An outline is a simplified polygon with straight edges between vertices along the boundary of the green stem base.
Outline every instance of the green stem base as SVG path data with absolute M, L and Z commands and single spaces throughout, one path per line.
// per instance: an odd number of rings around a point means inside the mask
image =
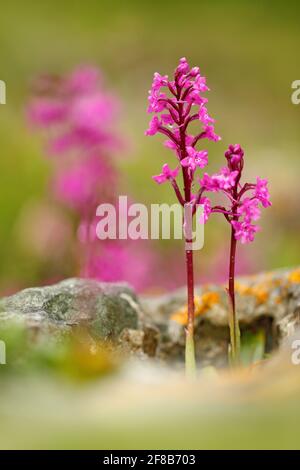
M 229 322 L 230 332 L 230 343 L 228 352 L 229 358 L 229 362 L 231 366 L 239 366 L 240 364 L 240 332 L 239 325 L 237 317 L 236 312 L 232 312 L 230 316 Z
M 194 338 L 194 334 L 188 328 L 186 331 L 186 337 L 185 358 L 185 367 L 186 377 L 189 379 L 194 379 L 196 376 L 196 366 L 195 353 Z

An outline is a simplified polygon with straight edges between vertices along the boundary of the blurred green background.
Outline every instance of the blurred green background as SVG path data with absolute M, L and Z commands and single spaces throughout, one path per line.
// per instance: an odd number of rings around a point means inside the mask
M 181 56 L 186 56 L 192 65 L 199 65 L 211 89 L 209 96 L 209 111 L 216 119 L 216 130 L 222 137 L 222 142 L 209 144 L 211 171 L 221 166 L 225 148 L 231 143 L 240 143 L 246 150 L 246 174 L 250 179 L 258 175 L 269 178 L 273 207 L 263 214 L 262 223 L 263 229 L 252 246 L 240 247 L 240 271 L 247 272 L 300 263 L 299 240 L 300 223 L 298 203 L 300 189 L 298 184 L 300 136 L 299 130 L 300 107 L 291 103 L 291 82 L 299 78 L 298 46 L 300 37 L 299 22 L 300 2 L 254 1 L 172 1 L 158 2 L 89 0 L 85 1 L 13 1 L 1 3 L 0 28 L 1 66 L 0 79 L 7 83 L 7 104 L 0 107 L 1 177 L 0 188 L 1 212 L 0 256 L 0 288 L 2 292 L 10 292 L 24 286 L 38 284 L 42 278 L 39 259 L 25 248 L 21 220 L 27 208 L 46 195 L 49 167 L 40 138 L 29 130 L 25 120 L 24 109 L 29 99 L 29 83 L 39 73 L 65 73 L 80 64 L 91 63 L 100 67 L 108 85 L 123 102 L 122 116 L 115 130 L 128 136 L 129 147 L 126 156 L 119 159 L 124 185 L 137 201 L 149 203 L 174 200 L 170 187 L 156 187 L 150 176 L 158 173 L 163 162 L 173 159 L 170 151 L 164 148 L 160 137 L 150 139 L 143 136 L 149 119 L 146 112 L 148 91 L 154 71 L 171 74 Z M 210 221 L 206 229 L 206 242 L 203 251 L 198 255 L 199 265 L 197 281 L 223 278 L 226 268 L 225 258 L 229 236 L 227 225 L 215 219 Z M 164 243 L 158 247 L 163 254 L 168 245 Z M 178 245 L 179 256 L 183 255 Z

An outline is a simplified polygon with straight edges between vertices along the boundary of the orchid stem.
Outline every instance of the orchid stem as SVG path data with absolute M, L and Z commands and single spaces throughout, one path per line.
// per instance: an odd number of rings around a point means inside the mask
M 237 242 L 235 236 L 234 229 L 235 228 L 231 227 L 231 244 L 230 251 L 229 274 L 228 293 L 230 302 L 229 317 L 230 338 L 229 357 L 230 363 L 234 366 L 239 365 L 240 361 L 240 332 L 238 320 L 236 313 L 235 296 L 235 266 L 236 248 Z
M 186 250 L 186 260 L 187 280 L 188 302 L 188 322 L 186 332 L 185 364 L 187 378 L 194 378 L 196 374 L 195 345 L 194 347 L 194 283 L 193 260 L 193 250 Z

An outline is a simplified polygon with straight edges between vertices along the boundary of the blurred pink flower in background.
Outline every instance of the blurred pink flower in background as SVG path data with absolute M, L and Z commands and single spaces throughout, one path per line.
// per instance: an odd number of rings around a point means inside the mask
M 66 76 L 55 76 L 45 75 L 37 78 L 34 84 L 34 95 L 27 108 L 27 113 L 30 123 L 45 134 L 47 153 L 51 156 L 52 170 L 50 189 L 53 200 L 72 211 L 75 219 L 75 226 L 72 243 L 77 240 L 77 249 L 72 252 L 77 258 L 73 264 L 80 265 L 80 275 L 104 281 L 126 281 L 132 284 L 136 289 L 141 290 L 163 286 L 169 287 L 178 285 L 178 275 L 172 279 L 164 274 L 168 268 L 165 264 L 165 257 L 160 257 L 150 241 L 112 240 L 98 240 L 96 236 L 96 209 L 99 204 L 108 202 L 113 203 L 117 200 L 120 177 L 116 162 L 117 157 L 124 154 L 124 140 L 120 137 L 117 124 L 121 106 L 118 100 L 104 88 L 102 76 L 96 67 L 80 67 Z M 160 178 L 168 178 L 168 169 L 165 168 Z M 161 276 L 153 276 L 153 272 L 162 272 Z M 65 217 L 69 218 L 71 214 L 65 211 Z M 35 228 L 40 229 L 40 224 L 36 223 Z M 42 216 L 44 226 L 48 226 Z M 176 174 L 176 169 L 170 173 Z
M 15 231 L 19 245 L 23 247 L 25 251 L 29 251 L 32 255 L 41 259 L 48 263 L 50 259 L 51 261 L 60 260 L 65 254 L 66 246 L 69 242 L 72 235 L 72 227 L 70 222 L 61 209 L 55 206 L 48 201 L 29 201 L 23 208 L 15 227 Z
M 76 153 L 91 150 L 103 153 L 118 149 L 122 145 L 117 133 L 112 127 L 118 117 L 120 109 L 120 103 L 116 98 L 105 90 L 98 69 L 91 67 L 81 67 L 65 77 L 49 76 L 41 76 L 35 81 L 34 86 L 36 94 L 29 105 L 27 111 L 30 122 L 37 127 L 46 128 L 48 132 L 47 143 L 49 154 L 60 155 L 72 151 Z
M 87 274 L 88 277 L 107 282 L 122 282 L 124 280 L 134 286 L 136 290 L 151 293 L 160 293 L 166 290 L 173 290 L 184 284 L 185 278 L 185 273 L 179 269 L 180 256 L 174 256 L 174 251 L 170 250 L 169 255 L 154 249 L 153 245 L 147 240 L 131 241 L 133 240 L 115 240 L 103 243 L 97 255 L 97 251 L 93 251 L 93 255 L 86 264 Z
M 112 166 L 109 160 L 102 159 L 95 155 L 89 155 L 83 160 L 79 160 L 67 167 L 60 170 L 53 181 L 53 192 L 56 198 L 68 206 L 76 210 L 80 213 L 85 213 L 88 207 L 94 209 L 101 199 L 106 193 L 108 198 L 112 196 L 116 188 L 117 178 L 116 170 Z
M 138 290 L 143 290 L 151 286 L 151 279 L 156 268 L 156 258 L 149 244 L 142 244 L 129 240 L 122 241 L 118 240 L 104 242 L 101 248 L 100 253 L 90 257 L 87 267 L 87 273 L 88 277 L 95 278 L 105 282 L 121 281 L 125 280 L 134 286 Z

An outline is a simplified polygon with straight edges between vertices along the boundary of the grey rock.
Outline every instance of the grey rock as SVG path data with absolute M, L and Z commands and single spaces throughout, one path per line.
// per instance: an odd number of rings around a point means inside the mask
M 149 297 L 141 296 L 139 300 L 133 291 L 127 284 L 108 284 L 90 280 L 78 279 L 69 279 L 51 286 L 27 289 L 0 301 L 0 324 L 13 319 L 24 322 L 28 327 L 46 333 L 71 331 L 78 326 L 87 327 L 92 337 L 97 339 L 114 341 L 126 350 L 144 357 L 153 357 L 169 362 L 181 363 L 184 358 L 185 331 L 178 312 L 186 306 L 186 290 L 183 288 L 163 296 Z M 278 347 L 285 338 L 293 333 L 300 323 L 300 268 L 275 271 L 237 279 L 236 288 L 237 310 L 242 334 L 263 330 L 266 338 L 266 351 L 269 352 Z M 196 300 L 195 337 L 196 351 L 199 361 L 203 366 L 211 364 L 221 367 L 226 365 L 229 338 L 228 321 L 228 300 L 224 285 L 204 285 L 195 288 Z
M 0 300 L 0 322 L 12 320 L 24 322 L 29 327 L 46 331 L 56 330 L 65 331 L 77 326 L 86 326 L 95 338 L 103 339 L 116 340 L 122 331 L 126 328 L 134 329 L 138 327 L 138 308 L 137 299 L 131 288 L 125 284 L 108 284 L 95 281 L 74 278 L 66 280 L 51 286 L 26 289 L 9 297 Z

